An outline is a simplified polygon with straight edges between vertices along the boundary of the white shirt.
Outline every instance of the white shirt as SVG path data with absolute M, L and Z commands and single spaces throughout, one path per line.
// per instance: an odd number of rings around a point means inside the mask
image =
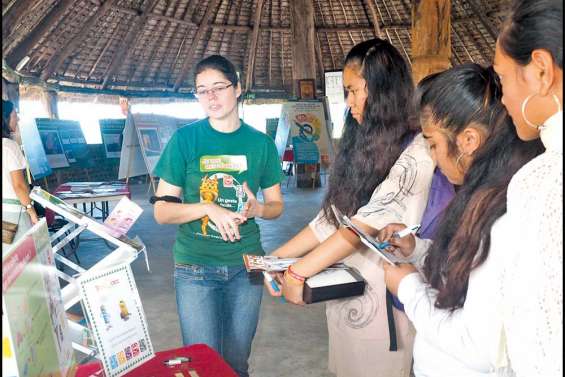
M 13 187 L 12 180 L 10 174 L 11 171 L 22 170 L 26 168 L 26 162 L 20 147 L 15 141 L 7 138 L 2 138 L 2 199 L 18 199 Z
M 414 347 L 414 372 L 416 376 L 473 377 L 496 376 L 495 367 L 500 333 L 501 319 L 500 314 L 495 305 L 499 292 L 491 288 L 500 275 L 500 260 L 489 255 L 485 262 L 470 273 L 467 295 L 463 307 L 452 312 L 434 307 L 438 291 L 426 284 L 421 274 L 415 273 L 406 276 L 399 285 L 398 296 L 404 306 L 405 312 L 416 328 L 416 335 Z M 425 255 L 433 241 L 416 239 L 416 246 L 412 259 L 418 269 L 422 267 Z M 500 219 L 493 226 L 493 230 L 501 226 Z M 499 246 L 494 243 L 503 241 L 499 240 L 491 243 L 491 247 Z
M 495 251 L 506 256 L 501 290 L 502 294 L 503 335 L 506 339 L 506 347 L 501 347 L 502 355 L 506 354 L 510 366 L 518 377 L 546 377 L 561 376 L 563 372 L 563 239 L 563 112 L 558 112 L 548 119 L 542 129 L 540 135 L 546 151 L 522 167 L 513 177 L 508 189 L 507 215 L 511 233 L 502 234 L 507 244 Z

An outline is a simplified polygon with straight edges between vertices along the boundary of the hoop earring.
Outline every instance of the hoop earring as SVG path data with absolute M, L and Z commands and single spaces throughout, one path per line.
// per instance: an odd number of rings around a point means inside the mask
M 465 174 L 465 171 L 460 163 L 461 159 L 464 155 L 464 153 L 460 153 L 456 160 L 455 164 L 457 169 L 462 173 Z
M 537 130 L 538 130 L 544 125 L 536 125 L 527 119 L 525 112 L 528 102 L 534 97 L 538 95 L 537 93 L 534 93 L 525 98 L 521 106 L 521 114 L 525 122 L 528 126 Z M 558 108 L 557 112 L 561 111 L 561 105 L 558 98 L 554 93 L 552 97 Z

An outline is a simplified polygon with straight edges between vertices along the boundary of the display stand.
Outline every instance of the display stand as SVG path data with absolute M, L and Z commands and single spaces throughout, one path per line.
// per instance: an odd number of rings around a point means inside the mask
M 53 211 L 67 220 L 68 224 L 50 236 L 51 244 L 68 231 L 71 233 L 52 246 L 55 259 L 77 273 L 69 274 L 61 271 L 57 272 L 58 276 L 68 283 L 61 291 L 64 310 L 67 311 L 81 300 L 77 278 L 85 272 L 105 269 L 120 264 L 133 262 L 141 252 L 145 253 L 146 264 L 147 257 L 145 245 L 138 239 L 132 240 L 124 236 L 118 238 L 111 236 L 104 224 L 100 223 L 57 197 L 38 187 L 34 187 L 30 194 L 31 199 L 48 209 Z M 117 248 L 99 261 L 88 270 L 78 265 L 59 253 L 66 244 L 81 234 L 84 230 L 88 230 Z M 73 341 L 73 349 L 92 357 L 99 358 L 97 349 Z M 87 327 L 81 325 L 76 322 L 69 320 L 69 327 L 75 332 L 91 331 Z

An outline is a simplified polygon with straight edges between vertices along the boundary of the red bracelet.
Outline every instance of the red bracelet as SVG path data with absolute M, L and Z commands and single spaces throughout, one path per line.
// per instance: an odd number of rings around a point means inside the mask
M 289 266 L 287 270 L 287 273 L 293 278 L 300 281 L 300 282 L 304 282 L 306 279 L 306 277 L 300 275 L 295 272 L 290 268 L 293 266 Z

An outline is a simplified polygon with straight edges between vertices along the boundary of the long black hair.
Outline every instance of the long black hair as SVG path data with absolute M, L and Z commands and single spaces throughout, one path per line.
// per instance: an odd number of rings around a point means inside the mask
M 456 150 L 455 137 L 468 126 L 480 127 L 484 131 L 485 141 L 475 152 L 473 161 L 465 175 L 464 182 L 444 212 L 433 243 L 426 257 L 423 270 L 426 278 L 432 287 L 438 290 L 435 307 L 453 310 L 464 306 L 470 273 L 484 262 L 488 256 L 490 245 L 490 231 L 496 220 L 506 212 L 506 194 L 508 183 L 517 170 L 537 155 L 543 152 L 543 146 L 539 140 L 524 142 L 519 139 L 512 122 L 501 102 L 501 89 L 496 75 L 491 67 L 484 68 L 476 64 L 464 64 L 428 77 L 419 84 L 417 95 L 422 113 L 432 117 L 434 123 L 439 123 L 446 133 L 450 151 Z
M 15 109 L 14 104 L 10 101 L 6 100 L 2 100 L 2 138 L 10 138 L 11 131 L 9 127 L 9 122 L 11 114 L 14 110 Z
M 498 42 L 503 51 L 520 65 L 527 65 L 531 59 L 531 53 L 536 49 L 544 49 L 549 52 L 558 66 L 563 70 L 563 0 L 515 0 L 512 5 L 511 12 L 502 29 Z
M 368 96 L 365 104 L 362 124 L 360 124 L 348 113 L 337 153 L 330 172 L 328 189 L 322 204 L 325 219 L 337 227 L 339 225 L 331 210 L 332 203 L 345 214 L 351 216 L 363 205 L 368 202 L 374 189 L 385 179 L 391 168 L 402 152 L 402 148 L 409 135 L 415 133 L 418 127 L 413 104 L 414 87 L 410 70 L 402 56 L 389 42 L 377 38 L 362 42 L 353 47 L 345 59 L 344 66 L 356 69 L 366 81 Z

